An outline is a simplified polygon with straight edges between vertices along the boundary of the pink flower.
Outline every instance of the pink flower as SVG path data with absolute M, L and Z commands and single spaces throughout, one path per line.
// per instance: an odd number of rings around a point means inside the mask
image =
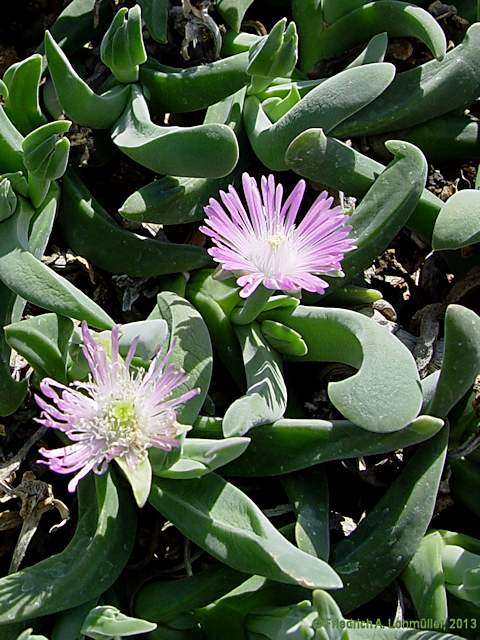
M 207 216 L 200 230 L 212 239 L 215 246 L 208 251 L 215 261 L 219 263 L 224 271 L 238 275 L 237 284 L 242 288 L 240 294 L 244 298 L 249 297 L 261 283 L 267 289 L 297 292 L 302 289 L 323 294 L 328 284 L 316 274 L 334 274 L 341 270 L 341 262 L 346 252 L 355 248 L 354 240 L 348 238 L 352 228 L 345 223 L 348 219 L 340 207 L 332 207 L 333 199 L 325 192 L 320 194 L 299 224 L 295 224 L 305 190 L 305 181 L 300 180 L 282 206 L 283 188 L 281 184 L 277 185 L 273 176 L 261 178 L 261 193 L 254 178 L 245 173 L 242 178 L 244 194 L 247 206 L 247 211 L 234 188 L 230 185 L 228 193 L 220 192 L 221 203 L 212 198 L 205 210 Z
M 90 368 L 91 373 L 87 382 L 74 382 L 68 387 L 46 377 L 40 384 L 41 390 L 50 403 L 38 396 L 34 398 L 43 412 L 37 422 L 65 433 L 73 444 L 52 450 L 41 448 L 40 453 L 47 460 L 39 460 L 53 471 L 62 474 L 77 473 L 68 483 L 68 491 L 74 492 L 79 481 L 91 471 L 97 474 L 104 473 L 112 459 L 122 458 L 132 470 L 146 458 L 148 448 L 155 447 L 168 451 L 179 446 L 178 436 L 189 428 L 177 423 L 175 409 L 198 394 L 200 389 L 194 389 L 172 398 L 172 393 L 187 380 L 185 373 L 169 362 L 172 349 L 161 359 L 158 354 L 152 361 L 148 370 L 140 369 L 130 372 L 130 367 L 139 339 L 134 340 L 124 361 L 119 354 L 119 325 L 114 325 L 111 334 L 111 348 L 106 349 L 95 342 L 84 321 L 81 328 L 83 340 L 82 350 Z

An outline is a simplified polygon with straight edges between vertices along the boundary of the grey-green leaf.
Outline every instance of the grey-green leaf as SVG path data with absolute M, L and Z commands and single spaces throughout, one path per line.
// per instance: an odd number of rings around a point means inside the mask
M 281 535 L 253 502 L 237 488 L 214 473 L 199 479 L 179 481 L 160 479 L 154 479 L 150 502 L 186 536 L 218 559 L 236 569 L 252 574 L 258 574 L 280 582 L 297 584 L 306 588 L 339 588 L 341 583 L 336 575 L 326 563 L 297 549 Z

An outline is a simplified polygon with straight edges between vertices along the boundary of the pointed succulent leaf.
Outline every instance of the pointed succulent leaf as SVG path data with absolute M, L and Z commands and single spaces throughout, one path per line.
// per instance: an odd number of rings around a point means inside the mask
M 308 307 L 302 305 L 293 310 L 276 310 L 262 314 L 262 318 L 280 322 L 300 333 L 308 348 L 308 353 L 294 361 L 315 361 L 342 362 L 359 369 L 355 375 L 339 382 L 331 382 L 328 387 L 329 398 L 334 405 L 346 418 L 370 431 L 385 433 L 403 428 L 417 416 L 422 404 L 422 394 L 417 369 L 412 355 L 400 341 L 382 327 L 359 313 L 343 309 Z M 377 393 L 381 387 L 382 394 Z
M 442 624 L 447 624 L 449 616 L 445 583 L 442 565 L 442 551 L 445 545 L 439 532 L 435 531 L 425 536 L 421 542 L 415 554 L 403 572 L 402 579 L 407 589 L 419 618 L 431 618 Z
M 385 30 L 391 37 L 416 37 L 424 43 L 438 60 L 442 60 L 446 52 L 446 39 L 443 31 L 433 16 L 424 9 L 396 0 L 377 0 L 365 4 L 345 14 L 332 23 L 319 34 L 318 45 L 319 57 L 317 61 L 332 58 L 379 33 Z M 333 4 L 334 0 L 328 0 L 328 5 Z M 344 10 L 342 6 L 339 12 Z
M 445 351 L 440 375 L 433 398 L 428 407 L 428 412 L 441 418 L 445 417 L 448 413 L 472 386 L 480 370 L 480 319 L 478 315 L 469 309 L 460 305 L 448 305 L 445 317 Z
M 320 182 L 326 187 L 343 191 L 357 198 L 364 196 L 377 178 L 385 169 L 384 165 L 359 152 L 333 137 L 327 137 L 321 129 L 308 129 L 294 139 L 288 148 L 285 158 L 288 167 L 303 177 Z M 443 204 L 441 200 L 428 190 L 424 188 L 417 206 L 407 222 L 407 226 L 416 231 L 421 237 L 430 242 L 436 218 Z M 394 146 L 389 149 L 398 156 L 410 156 L 412 161 L 418 162 L 419 155 L 414 146 L 402 147 L 398 142 L 390 141 Z M 421 177 L 422 171 L 415 176 Z
M 182 424 L 191 425 L 196 418 L 204 402 L 210 383 L 212 371 L 212 346 L 210 336 L 206 325 L 202 317 L 194 307 L 185 299 L 171 292 L 162 292 L 157 298 L 157 306 L 150 315 L 149 319 L 163 318 L 169 325 L 169 336 L 174 342 L 171 362 L 188 373 L 188 378 L 184 385 L 178 388 L 181 393 L 188 391 L 196 387 L 200 389 L 200 393 L 178 410 L 177 419 Z
M 113 480 L 113 475 L 111 471 L 101 477 L 83 479 L 79 489 L 79 515 L 77 527 L 71 540 L 64 550 L 22 570 L 0 579 L 0 624 L 10 624 L 13 615 L 16 622 L 27 620 L 69 609 L 101 595 L 113 584 L 127 563 L 135 539 L 135 511 L 125 483 Z
M 24 155 L 24 163 L 28 173 L 29 195 L 35 208 L 40 206 L 45 198 L 50 187 L 51 182 L 63 176 L 67 167 L 70 147 L 69 139 L 60 137 L 70 129 L 71 121 L 56 121 L 41 126 L 27 135 L 22 144 L 22 148 Z
M 478 95 L 480 83 L 480 70 L 476 64 L 477 54 L 480 41 L 480 24 L 476 23 L 471 25 L 462 43 L 448 52 L 442 60 L 432 60 L 413 69 L 400 73 L 386 90 L 366 107 L 341 122 L 331 131 L 331 135 L 343 138 L 354 136 L 378 134 L 403 129 L 466 106 Z M 383 2 L 370 3 L 377 6 Z
M 251 95 L 245 100 L 244 121 L 249 140 L 258 158 L 269 168 L 277 171 L 286 170 L 285 155 L 290 144 L 299 134 L 312 127 L 319 127 L 328 132 L 350 116 L 361 110 L 383 93 L 393 80 L 396 70 L 390 63 L 376 63 L 346 70 L 322 82 L 308 93 L 279 120 L 273 124 L 267 116 L 258 97 Z
M 134 497 L 138 507 L 141 508 L 145 506 L 151 489 L 152 477 L 152 467 L 147 455 L 142 462 L 132 468 L 124 458 L 116 458 L 115 460 L 118 465 L 131 486 Z
M 111 273 L 127 274 L 134 277 L 147 277 L 187 271 L 204 266 L 209 263 L 209 257 L 204 249 L 187 244 L 170 243 L 138 235 L 119 226 L 109 214 L 92 195 L 80 178 L 69 169 L 63 179 L 62 202 L 59 219 L 61 229 L 65 240 L 70 248 L 93 264 Z M 103 243 L 98 242 L 99 237 L 103 237 Z
M 318 614 L 308 599 L 297 604 L 286 607 L 261 608 L 250 614 L 246 617 L 245 626 L 249 636 L 256 638 L 258 637 L 264 640 L 310 640 L 317 637 L 315 634 L 315 625 Z

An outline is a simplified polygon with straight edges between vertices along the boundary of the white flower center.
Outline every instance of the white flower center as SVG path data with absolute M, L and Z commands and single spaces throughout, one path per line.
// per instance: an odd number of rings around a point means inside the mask
M 294 247 L 293 238 L 294 227 L 292 227 L 287 234 L 282 227 L 249 242 L 249 253 L 248 257 L 258 270 L 267 277 L 276 277 L 294 270 L 297 257 L 297 252 Z
M 287 240 L 287 236 L 282 232 L 278 232 L 268 238 L 268 242 L 273 252 L 274 252 Z

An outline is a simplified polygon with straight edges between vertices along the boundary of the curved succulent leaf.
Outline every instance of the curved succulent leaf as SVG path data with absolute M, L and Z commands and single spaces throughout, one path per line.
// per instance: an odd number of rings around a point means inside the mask
M 304 361 L 342 362 L 358 369 L 356 374 L 339 382 L 331 382 L 328 387 L 328 394 L 335 407 L 348 419 L 367 430 L 383 433 L 402 429 L 416 417 L 422 404 L 422 394 L 417 369 L 412 355 L 402 343 L 385 329 L 363 315 L 350 310 L 299 306 L 292 311 L 280 309 L 261 314 L 261 319 L 269 319 L 281 322 L 299 333 L 307 345 L 309 351 L 305 356 L 291 359 L 298 362 Z
M 466 189 L 453 194 L 443 206 L 437 218 L 433 232 L 432 244 L 433 250 L 458 249 L 480 241 L 480 190 Z
M 133 85 L 131 100 L 123 115 L 112 130 L 112 140 L 126 155 L 140 164 L 156 172 L 181 176 L 218 178 L 226 175 L 233 170 L 238 160 L 238 145 L 236 137 L 231 128 L 222 124 L 207 124 L 189 127 L 170 127 L 154 125 L 151 121 L 146 102 L 139 88 Z
M 281 361 L 277 353 L 271 349 L 264 339 L 257 323 L 253 323 L 245 327 L 236 326 L 235 331 L 241 345 L 248 389 L 245 395 L 235 401 L 226 411 L 223 422 L 223 430 L 225 437 L 242 436 L 254 427 L 273 422 L 281 418 L 285 412 L 287 400 L 287 390 L 283 378 Z
M 60 137 L 70 129 L 71 122 L 63 120 L 48 123 L 39 127 L 27 135 L 22 143 L 23 158 L 25 166 L 28 172 L 28 184 L 29 196 L 34 207 L 39 207 L 47 195 L 51 182 L 63 176 L 67 166 L 69 156 L 70 142 L 67 138 Z
M 480 317 L 468 308 L 458 305 L 449 305 L 445 317 L 445 351 L 440 375 L 433 398 L 428 408 L 428 412 L 435 416 L 443 418 L 465 394 L 469 390 L 480 370 Z
M 297 136 L 288 149 L 285 157 L 288 167 L 303 177 L 320 182 L 327 187 L 343 191 L 348 194 L 358 198 L 363 197 L 377 178 L 386 169 L 384 165 L 364 155 L 340 141 L 325 135 L 321 129 L 310 129 Z M 406 224 L 429 242 L 431 238 L 436 218 L 442 206 L 442 201 L 428 190 L 424 189 L 417 206 Z M 417 157 L 417 164 L 419 155 L 412 151 L 412 160 Z M 403 148 L 397 147 L 397 152 Z M 411 149 L 405 146 L 404 150 Z
M 409 3 L 392 0 L 375 0 L 359 7 L 347 13 L 342 6 L 340 10 L 345 15 L 341 16 L 335 16 L 336 20 L 331 22 L 325 13 L 325 19 L 330 23 L 318 36 L 319 61 L 332 58 L 379 33 L 384 31 L 393 37 L 413 37 L 421 40 L 438 60 L 442 60 L 446 52 L 446 39 L 443 31 L 432 15 L 422 8 L 413 6 Z
M 355 239 L 356 249 L 348 253 L 342 262 L 342 270 L 345 274 L 345 278 L 326 278 L 330 285 L 327 294 L 351 280 L 355 276 L 372 264 L 376 257 L 382 253 L 408 220 L 415 209 L 424 190 L 427 176 L 427 163 L 420 150 L 406 142 L 392 140 L 386 143 L 395 158 L 378 177 L 349 218 L 349 223 L 352 227 L 351 235 Z
M 152 112 L 171 113 L 197 111 L 216 103 L 239 90 L 248 84 L 250 77 L 247 72 L 248 60 L 248 52 L 243 53 L 213 62 L 186 69 L 180 69 L 159 64 L 155 60 L 150 60 L 140 68 L 140 81 L 146 95 L 150 101 Z
M 163 318 L 169 325 L 170 339 L 175 341 L 171 361 L 189 374 L 184 385 L 177 387 L 179 394 L 198 387 L 201 392 L 177 411 L 177 418 L 180 423 L 190 425 L 196 419 L 204 401 L 209 388 L 212 372 L 212 347 L 209 333 L 204 320 L 195 308 L 185 299 L 171 292 L 163 292 L 157 296 L 157 306 L 150 315 L 149 319 Z
M 5 100 L 4 108 L 7 115 L 18 130 L 25 135 L 39 126 L 45 124 L 46 120 L 41 111 L 39 104 L 39 88 L 42 72 L 42 58 L 39 54 L 35 54 L 22 61 L 10 66 L 4 74 L 3 79 L 8 89 L 8 96 Z
M 428 527 L 434 510 L 437 492 L 444 465 L 448 438 L 448 429 L 444 428 L 439 434 L 419 447 L 400 474 L 375 507 L 359 525 L 351 535 L 333 548 L 333 563 L 344 581 L 345 587 L 335 594 L 335 598 L 342 610 L 347 613 L 376 596 L 400 573 L 414 555 Z
M 19 198 L 20 206 L 16 213 L 2 223 L 2 233 L 0 239 L 0 278 L 6 286 L 22 298 L 40 307 L 68 317 L 85 320 L 90 324 L 99 328 L 110 328 L 114 321 L 95 303 L 67 280 L 57 274 L 32 254 L 29 247 L 28 235 L 28 225 L 32 217 L 33 213 L 26 201 Z
M 443 427 L 443 421 L 429 416 L 419 416 L 403 429 L 395 432 L 383 434 L 369 432 L 345 420 L 332 421 L 305 419 L 284 419 L 270 425 L 263 425 L 250 431 L 251 443 L 244 454 L 224 469 L 225 474 L 236 476 L 272 476 L 296 471 L 334 460 L 384 453 L 422 442 L 432 437 Z M 193 432 L 195 437 L 222 438 L 222 418 L 200 418 L 195 424 Z
M 82 182 L 73 172 L 69 171 L 63 180 L 63 197 L 59 220 L 64 237 L 71 248 L 78 254 L 83 256 L 99 267 L 111 273 L 125 273 L 135 277 L 143 277 L 180 272 L 205 266 L 210 261 L 206 252 L 199 247 L 163 242 L 137 235 L 117 225 L 114 221 L 94 198 Z M 98 242 L 99 237 L 103 238 L 103 242 Z
M 442 61 L 432 60 L 414 69 L 398 74 L 386 91 L 358 113 L 346 119 L 331 131 L 331 135 L 344 138 L 354 136 L 378 134 L 413 126 L 470 104 L 479 93 L 480 81 L 480 71 L 476 63 L 480 41 L 480 24 L 476 23 L 470 27 L 462 44 L 449 51 Z
M 214 472 L 199 479 L 179 481 L 155 479 L 149 501 L 185 535 L 216 558 L 236 569 L 248 573 L 263 575 L 277 581 L 300 585 L 306 588 L 337 588 L 342 585 L 336 575 L 326 563 L 297 549 L 282 536 L 249 498 L 233 485 L 228 483 Z
M 121 86 L 116 86 L 98 96 L 77 74 L 63 52 L 47 30 L 45 36 L 45 48 L 49 69 L 59 101 L 66 115 L 77 124 L 95 129 L 110 128 L 117 121 L 127 104 L 130 93 L 129 87 Z
M 284 158 L 289 144 L 304 130 L 314 127 L 321 127 L 327 132 L 334 128 L 341 122 L 367 105 L 383 92 L 393 79 L 395 71 L 394 67 L 388 63 L 380 63 L 346 70 L 326 80 L 312 90 L 277 122 L 273 125 L 266 115 L 258 98 L 252 95 L 245 101 L 244 120 L 247 133 L 251 144 L 259 159 L 271 170 L 287 170 Z

